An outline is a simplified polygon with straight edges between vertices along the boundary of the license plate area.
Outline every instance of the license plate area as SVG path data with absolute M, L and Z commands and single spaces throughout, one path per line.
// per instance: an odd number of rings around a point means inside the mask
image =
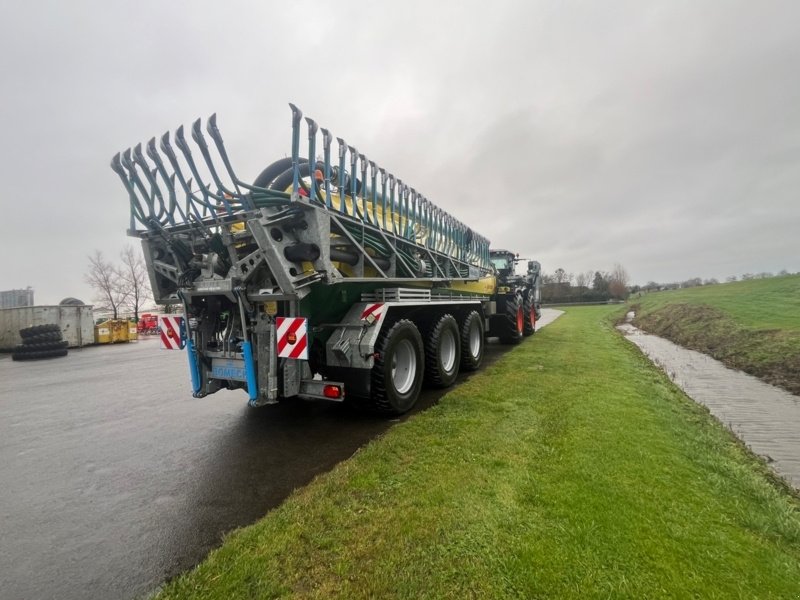
M 213 358 L 212 362 L 211 377 L 215 379 L 240 381 L 245 382 L 246 380 L 244 359 L 231 359 Z

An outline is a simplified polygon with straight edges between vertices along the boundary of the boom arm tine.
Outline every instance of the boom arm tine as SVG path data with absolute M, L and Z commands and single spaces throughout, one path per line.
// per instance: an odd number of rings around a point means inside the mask
M 174 178 L 171 178 L 167 172 L 162 160 L 156 149 L 154 136 L 149 141 L 146 147 L 147 156 L 155 163 L 157 173 L 160 175 L 166 186 L 168 191 L 169 197 L 168 216 L 172 224 L 174 224 L 174 213 L 177 208 L 183 222 L 186 222 L 186 216 L 177 203 L 174 185 Z
M 175 131 L 175 144 L 181 151 L 203 196 L 205 204 L 214 212 L 213 204 L 208 200 L 212 197 L 216 200 L 222 200 L 218 197 L 213 195 L 209 192 L 207 185 L 203 181 L 192 158 L 191 151 L 185 139 L 182 125 Z M 231 214 L 230 208 L 223 203 L 227 210 L 228 214 Z
M 345 183 L 347 178 L 346 177 L 345 164 L 346 160 L 347 146 L 345 140 L 341 138 L 337 138 L 338 148 L 339 164 L 337 177 L 338 181 L 338 189 L 340 200 L 340 212 L 341 212 L 347 215 L 346 196 Z
M 400 221 L 398 213 L 399 201 L 395 193 L 399 196 L 402 185 L 402 180 L 391 175 L 390 176 L 390 184 L 392 223 L 392 233 L 397 236 L 400 224 Z
M 358 157 L 360 162 L 361 172 L 361 206 L 363 214 L 362 218 L 366 223 L 370 223 L 369 215 L 367 211 L 366 201 L 367 165 L 367 160 L 364 154 L 359 154 Z
M 135 223 L 137 221 L 146 226 L 144 219 L 144 213 L 137 195 L 133 184 L 126 174 L 120 159 L 120 153 L 116 153 L 112 158 L 110 165 L 112 169 L 120 178 L 129 194 L 130 212 L 130 230 L 135 232 Z
M 374 225 L 379 226 L 376 205 L 377 207 L 377 170 L 375 162 L 370 160 L 369 162 L 370 172 L 371 190 L 372 218 Z
M 416 240 L 418 229 L 417 199 L 417 193 L 413 186 L 410 190 L 412 223 L 411 224 L 411 236 L 414 241 Z
M 353 209 L 353 217 L 364 217 L 360 215 L 360 210 L 357 203 L 358 185 L 357 186 L 358 181 L 356 175 L 358 163 L 358 152 L 356 148 L 352 146 L 348 146 L 348 151 L 350 152 L 351 160 L 351 169 L 350 173 L 351 187 L 351 198 Z M 363 187 L 363 180 L 360 185 Z
M 131 156 L 131 149 L 129 148 L 122 153 L 121 158 L 122 165 L 125 167 L 129 174 L 132 181 L 147 205 L 148 211 L 148 215 L 144 218 L 151 219 L 155 218 L 155 212 L 154 203 L 137 172 L 136 167 L 133 162 Z
M 310 180 L 311 186 L 309 192 L 310 201 L 314 202 L 318 200 L 317 195 L 316 168 L 316 148 L 315 146 L 318 127 L 316 123 L 313 119 L 306 117 L 306 120 L 308 128 L 308 146 L 309 158 Z
M 323 175 L 324 179 L 325 197 L 325 202 L 328 209 L 332 209 L 332 204 L 330 187 L 331 165 L 331 147 L 332 137 L 328 129 L 321 128 L 323 139 L 323 149 L 324 171 Z
M 387 174 L 385 169 L 381 167 L 379 169 L 381 180 L 381 188 L 382 210 L 382 226 L 384 231 L 388 230 L 387 229 L 387 194 L 386 196 L 387 188 Z
M 217 173 L 209 152 L 207 143 L 202 133 L 202 123 L 199 117 L 192 125 L 192 137 L 199 148 L 213 181 L 217 185 L 218 197 L 222 202 L 229 215 L 233 214 L 233 211 L 228 200 L 227 195 L 232 197 L 236 194 L 225 187 Z
M 186 195 L 186 212 L 188 213 L 191 209 L 198 221 L 203 219 L 196 205 L 201 204 L 205 213 L 209 207 L 204 200 L 196 197 L 191 190 L 191 178 L 188 183 L 183 174 L 175 153 L 170 143 L 169 136 L 169 132 L 166 132 L 162 135 L 160 145 L 161 149 L 167 157 L 180 184 Z M 211 206 L 212 214 L 216 219 L 216 213 Z
M 292 158 L 293 176 L 292 199 L 294 201 L 298 200 L 299 180 L 299 156 L 300 134 L 300 124 L 302 117 L 302 111 L 293 104 L 289 103 L 292 113 Z
M 133 163 L 140 167 L 151 188 L 151 197 L 158 200 L 159 204 L 159 209 L 155 218 L 161 223 L 166 210 L 163 196 L 155 178 L 152 175 L 150 166 L 146 161 L 143 154 L 141 144 L 137 144 L 133 149 Z
M 251 191 L 253 187 L 243 182 L 235 175 L 226 150 L 224 146 L 224 142 L 216 122 L 217 115 L 214 113 L 209 117 L 206 128 L 209 135 L 213 140 L 234 187 L 238 195 L 247 206 L 248 210 L 254 210 L 255 207 L 250 196 L 242 193 L 240 188 L 244 188 Z

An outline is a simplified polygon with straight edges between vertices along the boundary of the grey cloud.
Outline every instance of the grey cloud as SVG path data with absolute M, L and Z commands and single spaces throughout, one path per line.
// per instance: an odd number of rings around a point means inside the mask
M 717 277 L 749 271 L 799 270 L 800 159 L 800 5 L 793 2 L 493 2 L 326 3 L 322 2 L 142 2 L 121 4 L 87 1 L 75 3 L 19 3 L 9 6 L 0 29 L 0 73 L 3 79 L 0 218 L 4 255 L 0 272 L 0 289 L 34 285 L 39 302 L 55 302 L 65 296 L 92 297 L 83 280 L 87 255 L 97 248 L 114 257 L 126 242 L 127 210 L 125 192 L 107 165 L 112 153 L 216 111 L 238 173 L 253 178 L 266 163 L 289 152 L 288 101 L 292 101 L 495 243 L 541 260 L 546 270 L 608 269 L 620 261 L 637 281 Z

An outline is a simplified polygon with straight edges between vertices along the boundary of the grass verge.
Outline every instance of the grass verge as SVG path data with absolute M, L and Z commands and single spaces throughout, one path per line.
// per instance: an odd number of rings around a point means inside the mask
M 234 533 L 196 569 L 167 584 L 158 598 L 260 598 L 283 597 L 338 598 L 736 597 L 797 597 L 800 587 L 800 503 L 706 411 L 687 398 L 609 325 L 608 316 L 619 307 L 576 308 L 441 399 L 440 404 L 398 426 L 298 492 L 257 524 Z
M 646 331 L 664 337 L 680 345 L 706 353 L 733 368 L 739 369 L 782 387 L 793 393 L 800 394 L 800 276 L 789 276 L 649 294 L 633 302 L 637 314 L 634 324 Z

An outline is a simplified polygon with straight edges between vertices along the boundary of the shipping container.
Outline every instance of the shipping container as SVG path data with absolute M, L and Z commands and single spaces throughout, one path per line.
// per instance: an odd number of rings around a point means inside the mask
M 81 306 L 40 306 L 0 309 L 0 350 L 10 351 L 21 342 L 19 330 L 30 326 L 48 324 L 58 324 L 62 330 L 63 338 L 68 342 L 70 347 L 78 347 L 94 344 L 94 336 L 93 307 L 89 305 Z

